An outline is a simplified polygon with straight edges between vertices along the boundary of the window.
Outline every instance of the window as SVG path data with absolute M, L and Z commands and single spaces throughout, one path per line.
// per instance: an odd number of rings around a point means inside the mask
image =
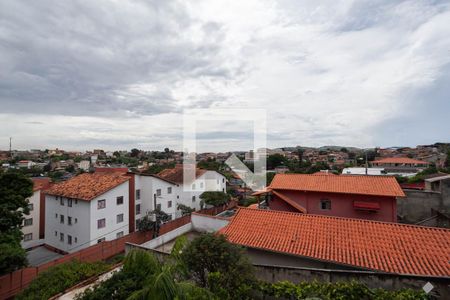
M 116 217 L 117 223 L 119 223 L 123 222 L 124 218 L 124 214 L 118 214 Z
M 28 241 L 32 240 L 32 233 L 28 233 L 30 234 L 25 234 L 23 238 L 23 241 Z
M 168 187 L 167 189 L 167 193 L 170 194 L 172 193 L 172 187 Z
M 72 217 L 68 216 L 67 223 L 68 221 L 68 225 L 72 225 Z
M 192 184 L 192 190 L 195 190 L 196 186 L 195 184 L 196 183 Z
M 155 209 L 160 210 L 161 210 L 161 204 L 157 204 L 157 208 Z
M 120 238 L 124 236 L 124 232 L 122 231 L 120 232 L 119 232 L 116 234 L 116 238 Z
M 97 225 L 98 229 L 104 228 L 106 225 L 106 221 L 104 217 L 103 219 L 101 219 L 97 220 Z
M 77 237 L 75 237 L 74 240 L 75 243 L 77 243 Z
M 72 243 L 72 236 L 70 235 L 67 236 L 67 241 L 70 246 Z
M 60 197 L 60 205 L 64 206 L 64 198 L 62 197 Z
M 135 211 L 136 215 L 139 215 L 141 212 L 141 208 L 140 204 L 137 204 L 136 207 L 136 213 Z
M 162 192 L 161 193 L 161 189 L 157 189 L 156 191 L 156 195 L 159 196 L 161 196 Z
M 58 232 L 56 230 L 55 232 L 55 236 L 57 236 Z
M 97 207 L 99 209 L 104 209 L 106 206 L 106 200 L 104 199 L 102 200 L 98 200 Z
M 202 181 L 200 184 L 200 188 L 203 188 L 203 184 L 204 185 Z
M 28 207 L 29 211 L 33 211 L 34 207 L 35 206 L 31 203 L 27 205 L 29 206 Z
M 136 198 L 138 201 L 141 197 L 140 189 L 137 189 L 136 192 Z
M 58 215 L 59 214 L 55 213 L 55 218 L 58 218 Z
M 196 196 L 192 196 L 192 202 L 195 202 L 196 200 Z
M 72 207 L 72 199 L 68 199 L 67 201 L 68 207 Z
M 327 199 L 322 199 L 320 202 L 320 206 L 322 210 L 331 210 L 331 201 Z
M 118 205 L 122 205 L 123 203 L 123 196 L 120 196 L 116 198 L 116 204 Z
M 179 199 L 179 195 L 177 195 L 177 199 Z
M 98 243 L 104 242 L 106 239 L 105 237 L 98 239 L 97 242 Z
M 62 233 L 60 233 L 60 241 L 62 241 L 63 243 L 64 239 L 64 234 Z
M 33 219 L 31 218 L 27 219 L 25 219 L 24 222 L 24 226 L 31 226 L 33 223 Z
M 60 223 L 63 224 L 64 224 L 64 215 L 60 215 Z
M 168 201 L 167 207 L 170 208 L 172 207 L 172 201 Z
M 223 177 L 222 182 L 225 183 L 225 178 L 224 179 Z
M 77 224 L 78 221 L 76 217 L 75 219 L 75 222 L 73 223 Z
M 79 203 L 78 202 L 77 198 L 76 200 L 75 198 L 75 204 Z

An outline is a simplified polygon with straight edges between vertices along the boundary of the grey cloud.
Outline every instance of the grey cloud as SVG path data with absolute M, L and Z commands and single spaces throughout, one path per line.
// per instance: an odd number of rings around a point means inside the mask
M 181 1 L 161 1 L 157 3 L 142 1 L 112 3 L 103 1 L 85 2 L 41 1 L 37 2 L 17 1 L 1 1 L 0 6 L 0 70 L 0 96 L 3 112 L 23 112 L 51 114 L 108 116 L 129 113 L 133 115 L 148 115 L 178 111 L 171 90 L 176 82 L 187 78 L 208 77 L 219 77 L 229 81 L 233 71 L 221 65 L 215 56 L 220 52 L 220 44 L 207 39 L 195 42 L 190 39 L 188 30 L 198 22 L 190 17 Z M 157 92 L 148 94 L 136 94 L 129 91 L 129 85 L 151 83 L 158 86 Z M 201 26 L 207 36 L 223 36 L 220 24 L 208 23 Z M 126 99 L 118 98 L 119 94 L 126 94 Z

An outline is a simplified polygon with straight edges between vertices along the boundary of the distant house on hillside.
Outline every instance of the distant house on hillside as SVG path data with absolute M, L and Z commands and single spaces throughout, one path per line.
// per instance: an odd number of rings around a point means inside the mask
M 364 219 L 391 222 L 397 222 L 397 197 L 405 197 L 404 193 L 394 177 L 386 176 L 342 175 L 334 176 L 315 174 L 277 174 L 271 183 L 265 190 L 252 194 L 261 198 L 264 194 L 263 204 L 273 210 L 297 212 L 312 214 Z

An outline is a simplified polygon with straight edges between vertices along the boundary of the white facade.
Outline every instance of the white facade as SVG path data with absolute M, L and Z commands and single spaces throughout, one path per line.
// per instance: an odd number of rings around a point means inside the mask
M 181 211 L 177 209 L 179 203 L 198 210 L 201 208 L 199 196 L 205 191 L 221 191 L 226 192 L 226 178 L 220 173 L 213 171 L 207 171 L 196 179 L 192 184 L 186 185 L 172 183 L 153 176 L 143 175 L 135 175 L 135 203 L 140 209 L 141 214 L 136 214 L 135 218 L 138 220 L 159 206 L 161 210 L 170 215 L 172 219 L 181 217 Z
M 44 243 L 39 238 L 39 234 L 40 212 L 40 190 L 36 190 L 30 198 L 28 198 L 30 213 L 29 215 L 24 215 L 24 220 L 23 224 L 22 231 L 24 235 L 21 244 L 24 249 L 34 247 Z
M 188 185 L 180 185 L 179 190 L 180 188 L 180 203 L 193 208 L 197 210 L 201 209 L 201 201 L 200 196 L 203 192 L 208 191 L 219 191 L 226 192 L 226 178 L 221 174 L 215 171 L 207 171 L 199 177 L 198 176 L 194 182 Z
M 112 240 L 129 233 L 129 183 L 127 181 L 104 193 L 89 201 L 50 195 L 46 195 L 46 205 L 45 214 L 46 218 L 45 235 L 45 243 L 58 249 L 68 252 L 74 252 L 95 244 L 104 240 Z

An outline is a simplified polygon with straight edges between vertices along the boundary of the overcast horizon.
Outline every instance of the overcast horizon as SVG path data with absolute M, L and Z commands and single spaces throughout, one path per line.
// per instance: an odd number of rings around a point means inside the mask
M 191 109 L 267 109 L 267 147 L 272 148 L 301 145 L 315 147 L 333 145 L 364 148 L 419 145 L 450 141 L 450 123 L 447 119 L 450 111 L 450 2 L 442 0 L 304 1 L 285 0 L 277 1 L 142 1 L 26 1 L 6 0 L 0 3 L 0 149 L 9 149 L 9 137 L 13 137 L 13 149 L 60 149 L 81 151 L 95 149 L 115 150 L 136 148 L 145 150 L 182 149 L 182 112 Z M 199 152 L 245 151 L 252 148 L 253 138 L 252 125 L 224 122 L 218 124 L 205 124 L 198 128 Z

